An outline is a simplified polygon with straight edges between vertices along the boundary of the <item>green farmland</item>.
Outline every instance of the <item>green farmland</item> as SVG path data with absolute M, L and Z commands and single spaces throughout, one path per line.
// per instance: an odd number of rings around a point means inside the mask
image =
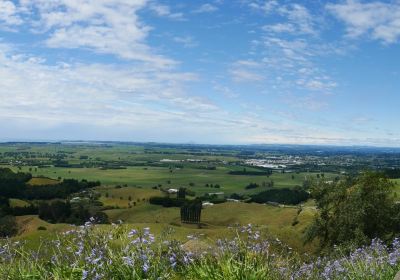
M 253 193 L 261 190 L 259 189 L 245 191 L 244 187 L 250 183 L 255 183 L 262 184 L 262 182 L 273 180 L 276 188 L 291 188 L 295 186 L 301 186 L 305 179 L 316 178 L 316 173 L 301 173 L 297 174 L 285 173 L 274 173 L 270 176 L 253 176 L 231 175 L 227 173 L 234 168 L 223 167 L 219 167 L 215 170 L 207 170 L 188 168 L 174 168 L 171 173 L 170 168 L 158 167 L 129 167 L 126 169 L 116 169 L 102 170 L 98 168 L 68 168 L 50 167 L 48 168 L 41 168 L 32 174 L 36 176 L 43 176 L 56 179 L 59 177 L 64 178 L 73 178 L 77 179 L 98 180 L 104 185 L 124 185 L 148 188 L 160 185 L 165 188 L 171 188 L 188 187 L 198 194 L 202 194 L 212 192 L 223 192 L 226 194 L 231 194 L 237 192 L 246 192 Z M 216 189 L 204 186 L 207 184 L 219 184 L 222 188 Z M 327 179 L 337 176 L 334 174 L 325 174 Z M 22 167 L 21 171 L 29 172 L 29 167 Z

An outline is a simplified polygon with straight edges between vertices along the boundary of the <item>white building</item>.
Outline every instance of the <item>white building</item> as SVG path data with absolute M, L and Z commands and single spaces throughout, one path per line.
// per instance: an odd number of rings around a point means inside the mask
M 215 204 L 207 201 L 204 202 L 202 204 L 203 207 L 213 206 Z

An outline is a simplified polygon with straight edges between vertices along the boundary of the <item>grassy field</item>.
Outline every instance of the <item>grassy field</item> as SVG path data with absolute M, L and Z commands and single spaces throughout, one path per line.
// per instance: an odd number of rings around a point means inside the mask
M 301 186 L 304 180 L 308 178 L 316 177 L 316 173 L 302 173 L 298 174 L 286 173 L 273 173 L 269 178 L 266 176 L 253 176 L 229 175 L 228 172 L 233 169 L 221 166 L 214 170 L 209 170 L 190 168 L 174 169 L 171 173 L 169 168 L 159 167 L 129 167 L 126 169 L 116 169 L 102 170 L 98 168 L 61 168 L 57 167 L 41 168 L 32 174 L 35 176 L 42 176 L 52 178 L 66 178 L 85 179 L 93 181 L 99 180 L 104 185 L 118 185 L 138 186 L 148 188 L 159 185 L 165 188 L 171 188 L 188 187 L 199 195 L 212 192 L 223 192 L 228 195 L 236 192 L 245 193 L 253 193 L 262 191 L 263 188 L 259 188 L 250 190 L 245 190 L 245 186 L 252 182 L 260 184 L 265 181 L 274 180 L 274 187 L 281 188 L 288 187 Z M 218 184 L 222 187 L 219 189 L 206 187 L 206 184 Z M 338 176 L 335 174 L 325 174 L 326 180 Z M 21 171 L 28 172 L 30 167 L 22 167 Z M 13 170 L 18 170 L 14 166 Z M 195 186 L 190 186 L 191 182 Z
M 64 144 L 60 145 L 54 144 L 38 145 L 32 144 L 18 144 L 14 145 L 0 146 L 0 153 L 17 151 L 22 152 L 29 152 L 41 154 L 44 156 L 36 159 L 47 159 L 46 154 L 51 153 L 55 154 L 66 153 L 70 155 L 69 160 L 73 163 L 81 162 L 80 157 L 83 156 L 93 160 L 114 161 L 118 160 L 142 162 L 153 161 L 158 161 L 163 159 L 184 160 L 188 158 L 206 160 L 215 160 L 236 161 L 235 151 L 225 151 L 223 155 L 210 153 L 206 155 L 201 155 L 188 149 L 166 148 L 159 147 L 150 149 L 140 145 L 127 145 L 121 144 L 115 145 L 94 145 L 93 143 L 89 145 L 79 144 Z
M 10 207 L 24 207 L 29 206 L 29 203 L 23 200 L 19 199 L 11 199 L 9 200 L 10 204 Z
M 143 189 L 132 187 L 117 188 L 113 187 L 109 187 L 105 186 L 106 187 L 99 187 L 95 189 L 101 194 L 100 200 L 104 206 L 109 206 L 123 208 L 127 208 L 134 203 L 138 205 L 145 203 L 144 200 L 147 201 L 150 197 L 157 196 L 162 196 L 163 194 L 160 190 L 147 189 Z
M 60 181 L 54 179 L 43 177 L 33 177 L 30 181 L 29 179 L 28 185 L 34 186 L 49 185 L 54 185 L 60 183 Z

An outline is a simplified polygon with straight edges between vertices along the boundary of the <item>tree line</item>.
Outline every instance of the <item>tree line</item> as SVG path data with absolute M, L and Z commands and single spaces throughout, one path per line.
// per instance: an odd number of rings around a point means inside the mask
M 21 173 L 23 172 L 14 173 L 10 168 L 0 168 L 0 197 L 26 199 L 30 200 L 39 199 L 47 200 L 48 199 L 61 198 L 65 199 L 71 194 L 86 189 L 95 187 L 100 185 L 100 181 L 92 182 L 85 180 L 65 179 L 61 182 L 53 185 L 35 186 L 30 186 L 26 183 L 33 177 L 30 173 Z
M 281 189 L 270 189 L 251 196 L 250 202 L 262 203 L 273 202 L 284 204 L 289 204 L 293 205 L 298 204 L 305 201 L 310 197 L 309 193 L 305 190 L 301 188 L 287 189 L 289 188 L 283 188 Z
M 78 204 L 72 205 L 67 201 L 62 201 L 68 199 L 71 194 L 79 192 L 86 189 L 95 187 L 100 185 L 100 182 L 90 182 L 86 180 L 64 179 L 61 183 L 53 185 L 37 186 L 30 186 L 28 183 L 32 176 L 30 173 L 14 172 L 8 168 L 0 168 L 0 237 L 12 236 L 16 234 L 18 230 L 15 216 L 28 215 L 37 215 L 44 220 L 53 223 L 64 222 L 74 224 L 82 224 L 90 218 L 94 216 L 100 223 L 104 223 L 108 221 L 107 216 L 94 207 L 90 207 L 90 202 L 89 205 Z M 56 199 L 56 201 L 50 203 L 44 202 L 37 203 L 22 207 L 20 206 L 10 207 L 10 198 L 30 200 L 52 200 Z
M 106 214 L 90 207 L 90 205 L 76 204 L 72 204 L 67 201 L 55 201 L 50 203 L 44 202 L 40 203 L 38 209 L 39 218 L 46 221 L 50 223 L 65 223 L 79 225 L 83 224 L 91 218 L 95 219 L 96 223 L 105 224 L 109 222 Z

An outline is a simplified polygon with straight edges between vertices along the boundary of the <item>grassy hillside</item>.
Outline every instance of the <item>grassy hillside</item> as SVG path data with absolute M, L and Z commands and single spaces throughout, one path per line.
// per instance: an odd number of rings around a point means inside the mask
M 180 231 L 184 229 L 185 234 L 190 229 L 195 232 L 204 234 L 211 238 L 217 236 L 223 235 L 226 231 L 227 227 L 235 224 L 239 224 L 243 225 L 248 224 L 260 225 L 272 234 L 277 236 L 293 247 L 302 251 L 313 250 L 313 244 L 303 247 L 303 233 L 314 217 L 315 211 L 311 208 L 306 208 L 298 214 L 298 208 L 294 207 L 277 207 L 252 203 L 241 203 L 229 202 L 205 208 L 202 212 L 202 229 L 198 229 L 194 226 L 181 224 L 180 219 L 180 212 L 179 208 L 165 208 L 155 205 L 145 204 L 127 209 L 115 209 L 105 211 L 112 221 L 116 221 L 121 220 L 125 223 L 133 226 L 138 223 L 147 223 L 168 226 L 174 226 L 178 235 L 180 235 Z M 297 216 L 298 223 L 294 224 L 294 222 Z

